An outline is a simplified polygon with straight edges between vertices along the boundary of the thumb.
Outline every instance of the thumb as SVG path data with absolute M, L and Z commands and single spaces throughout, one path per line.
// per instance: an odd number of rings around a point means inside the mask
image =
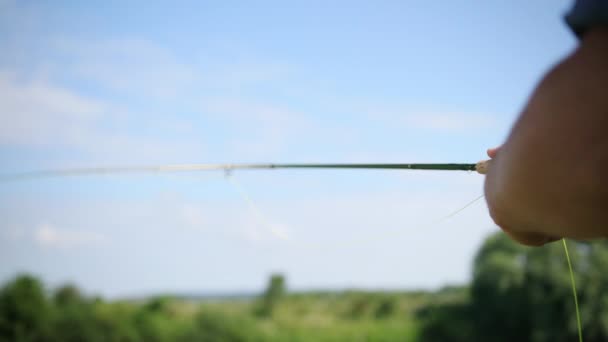
M 521 232 L 515 232 L 509 229 L 501 227 L 503 230 L 510 238 L 519 243 L 528 246 L 541 246 L 551 242 L 557 241 L 561 239 L 560 237 L 554 237 L 539 233 Z
M 487 151 L 487 155 L 491 158 L 495 158 L 499 151 L 501 147 L 499 146 L 500 147 L 492 148 L 488 149 Z

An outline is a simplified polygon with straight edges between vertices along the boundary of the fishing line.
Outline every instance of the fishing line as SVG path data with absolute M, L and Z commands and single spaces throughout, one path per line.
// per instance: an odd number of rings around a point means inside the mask
M 327 248 L 339 247 L 344 249 L 349 248 L 354 248 L 370 244 L 372 237 L 375 242 L 386 240 L 390 238 L 396 238 L 412 231 L 403 229 L 396 230 L 389 230 L 384 233 L 377 233 L 374 235 L 358 239 L 352 239 L 341 244 L 337 243 L 329 246 L 324 246 Z M 440 224 L 448 220 L 472 205 L 485 196 L 482 195 L 477 197 L 458 209 L 446 215 L 439 218 L 439 219 L 418 225 L 419 230 L 424 228 L 426 232 Z
M 576 314 L 577 328 L 579 342 L 583 342 L 582 328 L 580 312 L 578 301 L 577 291 L 576 290 L 576 286 L 573 269 L 567 245 L 566 239 L 562 238 L 563 245 L 566 258 L 568 266 L 570 276 L 573 295 L 575 307 Z
M 241 198 L 256 217 L 264 229 L 274 236 L 285 242 L 300 248 L 316 250 L 333 250 L 338 248 L 343 249 L 350 249 L 369 244 L 372 238 L 376 242 L 400 236 L 409 231 L 407 230 L 393 230 L 387 231 L 383 234 L 379 233 L 369 236 L 356 238 L 344 239 L 340 242 L 331 242 L 327 243 L 317 242 L 306 242 L 298 241 L 290 236 L 285 232 L 274 229 L 270 221 L 246 190 L 231 174 L 227 173 L 227 179 Z M 463 206 L 448 214 L 430 222 L 419 225 L 420 228 L 424 228 L 433 227 L 448 220 L 472 205 L 485 196 L 482 195 L 470 201 Z
M 252 212 L 258 221 L 258 224 L 263 227 L 267 230 L 275 237 L 281 240 L 286 241 L 291 239 L 289 235 L 285 232 L 272 227 L 272 226 L 266 216 L 240 184 L 240 183 L 235 180 L 233 176 L 227 173 L 226 175 L 226 179 L 232 186 L 236 192 L 246 204 L 251 212 Z

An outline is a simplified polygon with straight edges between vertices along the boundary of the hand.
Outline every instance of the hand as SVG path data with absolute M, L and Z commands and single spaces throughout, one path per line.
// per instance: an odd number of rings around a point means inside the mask
M 533 93 L 505 143 L 498 149 L 490 149 L 487 154 L 493 159 L 485 181 L 485 194 L 491 216 L 497 224 L 516 241 L 526 245 L 536 246 L 565 237 L 580 239 L 592 239 L 608 237 L 608 28 L 598 28 L 587 32 L 576 51 L 546 74 Z
M 556 241 L 561 239 L 558 237 L 554 237 L 543 234 L 515 231 L 510 229 L 506 225 L 502 226 L 499 225 L 507 235 L 508 235 L 514 240 L 522 244 L 530 246 L 540 246 L 550 242 Z M 495 148 L 491 148 L 487 150 L 487 155 L 493 160 L 498 154 L 500 150 L 500 146 Z M 492 210 L 490 212 L 492 215 Z

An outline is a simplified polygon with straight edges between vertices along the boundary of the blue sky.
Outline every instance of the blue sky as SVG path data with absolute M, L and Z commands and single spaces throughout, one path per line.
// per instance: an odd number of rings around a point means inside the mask
M 542 73 L 576 46 L 576 39 L 562 22 L 571 1 L 297 1 L 154 2 L 142 1 L 0 1 L 0 157 L 3 173 L 62 167 L 221 162 L 471 162 L 485 158 L 485 148 L 500 144 Z M 177 291 L 258 291 L 272 272 L 285 272 L 291 288 L 432 288 L 469 280 L 471 259 L 484 237 L 495 230 L 482 200 L 451 219 L 438 221 L 482 193 L 483 177 L 472 173 L 376 171 L 239 171 L 227 180 L 222 173 L 102 176 L 5 183 L 0 185 L 0 280 L 5 281 L 21 271 L 37 274 L 52 286 L 72 281 L 87 291 L 113 297 Z

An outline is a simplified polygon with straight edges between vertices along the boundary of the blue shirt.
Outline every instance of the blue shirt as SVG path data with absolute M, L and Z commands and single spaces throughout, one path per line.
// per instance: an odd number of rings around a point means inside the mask
M 578 37 L 582 36 L 588 29 L 595 27 L 602 26 L 608 27 L 608 0 L 577 0 L 571 10 L 566 14 L 565 19 L 566 22 Z

